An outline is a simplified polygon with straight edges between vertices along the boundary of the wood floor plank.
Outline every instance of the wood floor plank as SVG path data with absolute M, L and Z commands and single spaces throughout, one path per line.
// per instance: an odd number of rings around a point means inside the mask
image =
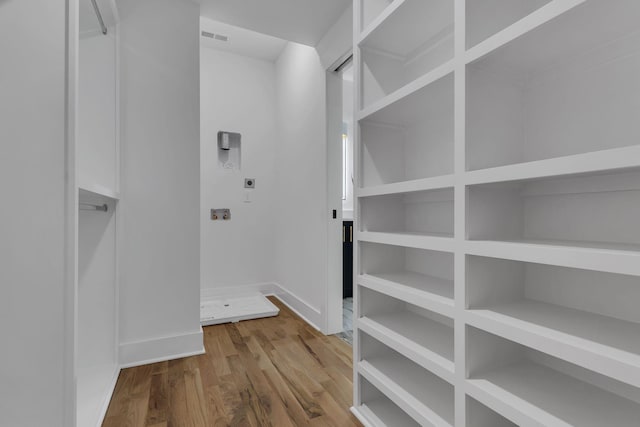
M 305 322 L 277 299 L 271 299 L 280 309 L 280 314 L 276 317 L 246 321 L 236 324 L 217 325 L 203 328 L 204 343 L 206 354 L 192 357 L 127 369 L 121 372 L 102 427 L 298 427 L 306 426 L 329 427 L 358 427 L 362 425 L 350 414 L 352 382 L 351 347 L 335 336 L 325 336 Z

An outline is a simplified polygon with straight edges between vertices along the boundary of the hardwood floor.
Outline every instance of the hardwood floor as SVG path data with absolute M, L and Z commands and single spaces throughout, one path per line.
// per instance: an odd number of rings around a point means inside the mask
M 351 347 L 335 336 L 324 336 L 303 321 L 279 301 L 271 298 L 281 311 L 278 317 L 208 327 L 204 328 L 205 355 L 197 356 L 126 369 L 121 372 L 103 427 L 176 427 L 180 426 L 199 427 L 245 426 L 250 427 L 327 426 L 344 427 L 361 425 L 349 411 L 352 401 L 352 366 Z

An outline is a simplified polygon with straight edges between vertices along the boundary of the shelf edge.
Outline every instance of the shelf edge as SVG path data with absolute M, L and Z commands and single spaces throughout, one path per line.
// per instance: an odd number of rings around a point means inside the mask
M 398 299 L 445 316 L 445 317 L 454 318 L 454 299 L 441 296 L 430 292 L 417 289 L 395 282 L 365 274 L 363 275 L 358 275 L 357 280 L 358 284 L 372 290 L 383 293 Z
M 356 320 L 357 329 L 361 330 L 404 356 L 418 365 L 452 385 L 455 385 L 455 381 L 454 362 L 442 357 L 425 347 L 391 330 L 372 319 L 364 317 Z M 411 342 L 409 345 L 401 341 Z
M 361 198 L 383 195 L 415 192 L 422 191 L 443 189 L 447 188 L 454 187 L 455 183 L 455 177 L 452 173 L 451 174 L 443 175 L 415 180 L 405 181 L 356 189 L 356 197 Z
M 543 6 L 532 13 L 465 51 L 464 57 L 466 65 L 472 63 L 484 57 L 524 35 L 530 32 L 536 28 L 549 22 L 585 2 L 587 0 L 563 0 L 561 1 L 552 1 Z
M 636 387 L 640 387 L 640 359 L 639 355 L 623 357 L 632 353 L 617 349 L 589 340 L 529 322 L 521 321 L 514 317 L 511 323 L 507 321 L 508 316 L 502 316 L 504 320 L 494 319 L 472 310 L 466 310 L 465 315 L 465 323 L 471 326 L 550 355 L 573 364 Z M 514 322 L 521 322 L 523 326 L 518 326 Z M 637 359 L 635 363 L 630 359 Z M 530 325 L 527 329 L 524 324 Z M 619 358 L 613 356 L 617 354 Z
M 120 192 L 95 184 L 93 185 L 78 185 L 78 192 L 85 192 L 102 197 L 106 197 L 115 200 L 120 200 Z
M 390 378 L 381 372 L 371 364 L 365 360 L 357 364 L 358 373 L 367 379 L 373 385 L 410 416 L 419 423 L 423 424 L 425 422 L 433 424 L 436 427 L 454 427 L 428 407 Z
M 609 171 L 613 172 L 625 169 L 640 168 L 640 145 L 610 149 L 548 159 L 465 172 L 465 185 L 476 185 L 503 182 L 559 177 L 592 173 L 597 173 Z
M 386 7 L 382 11 L 371 23 L 366 26 L 360 34 L 356 43 L 359 46 L 366 42 L 367 39 L 391 16 L 404 4 L 406 0 L 394 0 Z
M 521 426 L 542 427 L 553 425 L 555 427 L 574 427 L 543 411 L 531 404 L 515 396 L 507 399 L 506 392 L 502 391 L 498 392 L 498 388 L 489 384 L 485 385 L 483 380 L 466 379 L 465 384 L 465 394 L 471 397 L 516 424 Z M 497 389 L 492 392 L 492 388 Z
M 439 66 L 393 92 L 386 96 L 376 101 L 372 104 L 356 112 L 356 121 L 362 121 L 375 113 L 380 111 L 396 102 L 400 101 L 404 98 L 421 90 L 441 79 L 454 72 L 455 65 L 454 64 L 455 60 L 452 59 Z
M 604 272 L 623 274 L 635 276 L 640 276 L 640 252 L 611 249 L 589 248 L 520 242 L 488 241 L 479 241 L 465 240 L 464 245 L 466 254 L 519 261 Z

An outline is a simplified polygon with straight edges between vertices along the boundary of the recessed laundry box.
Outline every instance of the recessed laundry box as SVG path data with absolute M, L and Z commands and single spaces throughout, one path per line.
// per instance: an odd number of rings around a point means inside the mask
M 276 316 L 279 314 L 279 308 L 277 307 L 263 295 L 259 293 L 254 293 L 240 296 L 203 298 L 200 305 L 201 326 L 206 326 L 262 318 Z

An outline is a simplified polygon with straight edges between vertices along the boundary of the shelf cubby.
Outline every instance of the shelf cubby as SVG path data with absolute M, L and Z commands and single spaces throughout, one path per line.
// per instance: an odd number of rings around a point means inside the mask
M 640 315 L 636 304 L 640 299 L 639 277 L 491 258 L 467 256 L 467 285 L 468 323 L 582 366 L 640 388 Z
M 454 231 L 453 217 L 454 201 L 454 192 L 452 188 L 447 189 L 413 192 L 369 197 L 360 199 L 361 213 L 360 231 L 371 232 L 452 238 Z
M 361 33 L 368 30 L 369 27 L 375 27 L 377 23 L 385 18 L 392 9 L 396 7 L 399 1 L 395 0 L 357 0 L 360 4 L 360 9 L 361 13 L 359 18 Z
M 362 146 L 361 181 L 364 188 L 449 175 L 453 173 L 454 143 L 454 80 L 451 72 L 398 100 L 370 113 L 359 121 Z M 434 184 L 426 180 L 422 183 L 416 182 L 418 189 L 420 184 L 427 186 Z
M 363 340 L 363 350 L 365 355 L 357 365 L 358 373 L 384 394 L 405 412 L 421 425 L 429 425 L 447 427 L 454 425 L 454 386 L 420 366 L 386 345 L 361 333 Z
M 365 288 L 360 290 L 361 300 L 361 316 L 357 321 L 358 330 L 365 332 L 368 337 L 372 337 L 397 351 L 421 366 L 449 382 L 453 382 L 454 366 L 454 339 L 453 320 L 449 318 L 378 292 Z M 364 336 L 361 340 L 363 357 L 368 357 L 367 340 Z
M 452 317 L 454 304 L 454 284 L 453 277 L 454 265 L 453 254 L 444 252 L 433 251 L 390 245 L 362 242 L 360 247 L 361 253 L 360 273 L 358 277 L 358 282 L 367 288 L 419 306 L 446 316 Z
M 467 396 L 466 401 L 466 406 L 467 410 L 466 417 L 468 427 L 518 427 L 518 426 L 474 399 Z
M 117 77 L 116 60 L 116 40 L 112 35 L 100 36 L 83 37 L 79 40 L 78 119 L 78 141 L 77 145 L 78 167 L 78 180 L 80 187 L 91 190 L 116 196 L 118 192 L 119 153 L 117 129 L 117 96 L 116 81 Z
M 520 242 L 525 244 L 583 248 L 604 251 L 615 250 L 637 252 L 640 248 L 640 230 L 637 226 L 637 219 L 640 215 L 640 172 L 635 170 L 608 174 L 594 174 L 550 179 L 528 180 L 472 186 L 468 187 L 468 239 L 473 240 Z
M 640 138 L 640 122 L 636 119 L 640 109 L 640 88 L 637 84 L 637 76 L 640 72 L 640 2 L 629 0 L 621 0 L 614 3 L 593 1 L 582 2 L 546 22 L 488 52 L 468 53 L 466 104 L 467 170 L 475 170 L 602 151 L 637 145 Z M 549 6 L 561 3 L 553 0 Z
M 420 425 L 368 381 L 362 377 L 359 377 L 360 387 L 362 398 L 362 404 L 357 408 L 357 412 L 365 418 L 376 427 L 390 426 L 399 427 L 420 427 Z
M 361 63 L 362 93 L 360 107 L 366 107 L 392 93 L 453 58 L 454 51 L 453 34 L 453 2 L 448 0 L 396 0 L 382 12 L 382 17 L 374 20 L 364 29 L 359 42 L 361 53 Z M 367 19 L 370 12 L 366 12 Z M 378 7 L 380 2 L 375 2 Z
M 564 361 L 473 327 L 467 327 L 467 394 L 521 426 L 539 425 L 595 427 L 609 426 L 624 427 L 636 426 L 640 411 L 640 389 L 630 386 Z
M 504 29 L 547 4 L 553 0 L 466 0 L 466 45 L 468 49 L 474 46 Z

